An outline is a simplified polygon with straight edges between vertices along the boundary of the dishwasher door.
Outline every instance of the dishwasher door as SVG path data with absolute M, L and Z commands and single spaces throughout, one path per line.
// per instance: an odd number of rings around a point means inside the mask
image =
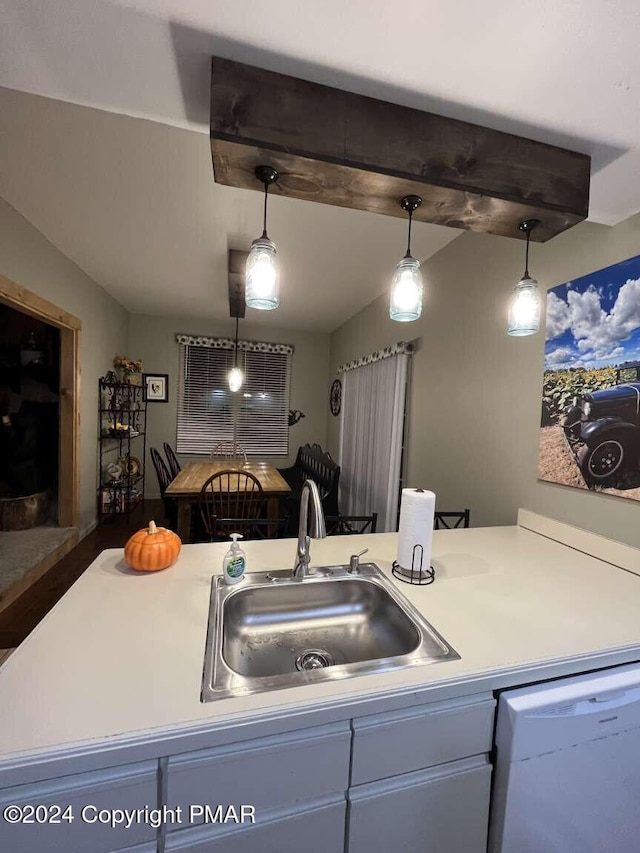
M 638 853 L 640 849 L 640 666 L 635 664 L 535 686 L 502 692 L 499 701 L 496 734 L 496 755 L 488 853 Z

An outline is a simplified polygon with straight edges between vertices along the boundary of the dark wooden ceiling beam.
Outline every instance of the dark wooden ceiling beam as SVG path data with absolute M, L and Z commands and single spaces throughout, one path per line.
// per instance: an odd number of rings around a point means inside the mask
M 240 250 L 228 249 L 228 291 L 230 315 L 233 318 L 238 317 L 242 320 L 245 316 L 246 309 L 245 294 L 245 276 L 246 262 L 249 252 Z
M 263 191 L 253 172 L 257 165 L 271 165 L 281 173 L 278 182 L 270 191 L 288 196 L 397 216 L 405 216 L 398 203 L 402 195 L 417 194 L 424 199 L 414 219 L 518 238 L 517 223 L 530 217 L 542 220 L 530 239 L 542 242 L 576 224 L 588 215 L 590 160 L 589 156 L 506 133 L 363 96 L 213 56 L 211 95 L 211 147 L 216 181 L 223 184 Z

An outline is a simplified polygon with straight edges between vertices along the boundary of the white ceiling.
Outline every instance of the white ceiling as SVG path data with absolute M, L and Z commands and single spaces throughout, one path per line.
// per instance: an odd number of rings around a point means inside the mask
M 22 105 L 12 93 L 2 94 L 2 110 L 12 109 L 12 120 L 3 120 L 0 192 L 65 252 L 133 311 L 152 300 L 166 313 L 188 300 L 194 311 L 211 313 L 211 281 L 216 279 L 215 314 L 225 294 L 217 291 L 228 240 L 246 242 L 259 228 L 255 194 L 213 185 L 207 144 L 209 61 L 212 53 L 579 150 L 594 158 L 590 218 L 611 225 L 640 210 L 640 50 L 640 4 L 632 0 L 484 0 L 406 0 L 402 5 L 379 0 L 324 0 L 320 3 L 277 0 L 0 0 L 0 86 L 170 125 L 174 128 L 28 99 Z M 283 264 L 289 264 L 278 325 L 305 322 L 327 330 L 381 292 L 403 241 L 402 221 L 285 199 L 273 199 L 271 233 L 279 245 Z M 426 226 L 416 228 L 417 248 L 425 258 L 456 233 Z M 28 153 L 56 152 L 43 164 L 28 157 Z M 17 142 L 18 132 L 33 133 L 26 151 Z M 294 305 L 300 283 L 304 282 L 306 303 Z M 8 168 L 7 156 L 18 157 L 21 169 Z

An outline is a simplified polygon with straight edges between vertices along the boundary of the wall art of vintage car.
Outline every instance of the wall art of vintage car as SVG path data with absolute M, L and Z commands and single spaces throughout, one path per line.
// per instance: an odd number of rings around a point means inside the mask
M 621 489 L 636 488 L 640 483 L 640 362 L 631 362 L 617 368 L 615 386 L 587 393 L 575 398 L 574 403 L 567 409 L 562 426 L 569 447 L 579 467 L 586 484 L 590 489 L 615 487 Z

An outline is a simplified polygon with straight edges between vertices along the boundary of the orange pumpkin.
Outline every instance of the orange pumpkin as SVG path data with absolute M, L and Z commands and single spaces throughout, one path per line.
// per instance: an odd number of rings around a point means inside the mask
M 131 568 L 140 571 L 157 571 L 170 567 L 176 560 L 181 548 L 181 540 L 174 532 L 162 527 L 158 528 L 154 521 L 150 521 L 148 528 L 140 530 L 129 539 L 124 549 L 125 559 Z

